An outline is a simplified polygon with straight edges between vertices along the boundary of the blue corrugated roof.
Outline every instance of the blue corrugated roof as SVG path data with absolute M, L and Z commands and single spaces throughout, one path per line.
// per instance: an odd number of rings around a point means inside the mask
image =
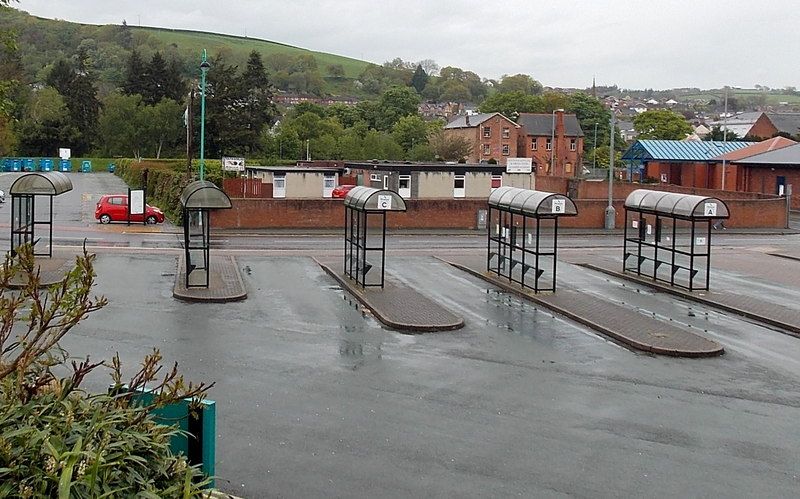
M 638 140 L 623 154 L 622 159 L 627 160 L 641 160 L 648 161 L 652 160 L 669 161 L 708 161 L 726 153 L 746 147 L 754 144 L 754 142 L 741 142 L 733 141 L 729 142 L 717 141 L 688 141 L 666 140 Z

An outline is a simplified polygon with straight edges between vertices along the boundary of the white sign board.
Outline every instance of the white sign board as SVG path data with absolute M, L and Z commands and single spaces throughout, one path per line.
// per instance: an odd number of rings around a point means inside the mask
M 131 215 L 137 215 L 144 214 L 145 212 L 144 190 L 131 190 L 129 202 L 130 210 Z
M 660 176 L 660 180 L 662 183 L 666 183 L 668 182 L 668 178 L 667 174 L 663 173 Z
M 652 235 L 652 225 L 649 225 L 649 223 L 646 227 L 646 231 L 648 235 Z
M 554 213 L 565 213 L 565 200 L 563 199 L 553 199 L 552 201 L 552 205 L 551 212 Z
M 241 172 L 245 171 L 245 159 L 236 157 L 223 157 L 222 160 L 223 171 L 237 171 Z
M 69 148 L 59 148 L 59 158 L 67 160 L 71 158 L 71 149 Z
M 378 209 L 387 210 L 391 210 L 392 206 L 392 196 L 384 194 L 379 194 L 377 204 Z
M 638 220 L 632 220 L 632 226 L 633 228 L 637 228 L 639 227 L 639 223 Z
M 506 161 L 506 173 L 532 173 L 532 158 L 508 158 Z
M 704 203 L 704 216 L 708 216 L 713 217 L 717 215 L 717 203 L 713 202 L 706 202 L 708 203 Z
M 706 244 L 706 237 L 696 237 L 696 245 L 699 246 L 705 246 Z

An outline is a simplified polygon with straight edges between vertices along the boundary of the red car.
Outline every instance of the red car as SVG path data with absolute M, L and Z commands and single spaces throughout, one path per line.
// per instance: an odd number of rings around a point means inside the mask
M 103 224 L 107 224 L 113 221 L 128 222 L 128 195 L 103 195 L 97 203 L 95 213 L 95 218 Z M 129 217 L 131 222 L 145 222 L 149 224 L 163 223 L 165 219 L 163 212 L 159 208 L 146 205 L 145 214 L 133 214 Z
M 332 194 L 332 198 L 344 198 L 351 189 L 355 187 L 355 185 L 339 185 L 333 189 Z

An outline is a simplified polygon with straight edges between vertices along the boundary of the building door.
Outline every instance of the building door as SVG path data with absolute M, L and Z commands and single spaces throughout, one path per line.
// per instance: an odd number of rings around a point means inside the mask
M 407 199 L 411 197 L 411 175 L 400 175 L 399 180 L 398 193 L 402 198 Z
M 785 193 L 785 187 L 786 181 L 785 176 L 777 176 L 776 179 L 776 188 L 777 194 L 782 197 Z
M 285 198 L 286 194 L 286 175 L 275 175 L 273 178 L 273 198 Z
M 323 181 L 323 198 L 331 198 L 334 187 L 335 189 L 336 179 L 335 174 L 331 173 L 325 173 Z
M 388 175 L 384 175 L 383 178 L 383 189 L 388 191 L 389 177 Z
M 453 198 L 465 198 L 465 175 L 454 175 L 453 194 Z

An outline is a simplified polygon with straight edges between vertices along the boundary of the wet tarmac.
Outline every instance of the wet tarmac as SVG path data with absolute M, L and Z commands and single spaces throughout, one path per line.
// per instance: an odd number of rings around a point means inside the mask
M 247 301 L 224 304 L 187 304 L 171 298 L 176 257 L 103 253 L 97 258 L 98 292 L 107 296 L 111 303 L 71 333 L 64 346 L 75 356 L 109 357 L 118 350 L 130 370 L 153 346 L 160 348 L 168 362 L 177 361 L 190 379 L 217 382 L 209 397 L 217 401 L 217 470 L 221 489 L 247 497 L 299 497 L 676 496 L 794 496 L 798 485 L 800 438 L 795 430 L 800 410 L 796 339 L 721 313 L 689 305 L 671 297 L 655 295 L 564 264 L 558 278 L 645 310 L 672 316 L 699 329 L 710 329 L 726 348 L 724 357 L 705 359 L 676 359 L 633 353 L 579 326 L 495 289 L 431 257 L 393 256 L 388 271 L 465 318 L 463 330 L 411 336 L 385 330 L 309 258 L 237 255 L 248 292 Z M 98 376 L 92 386 L 102 390 L 107 380 Z

